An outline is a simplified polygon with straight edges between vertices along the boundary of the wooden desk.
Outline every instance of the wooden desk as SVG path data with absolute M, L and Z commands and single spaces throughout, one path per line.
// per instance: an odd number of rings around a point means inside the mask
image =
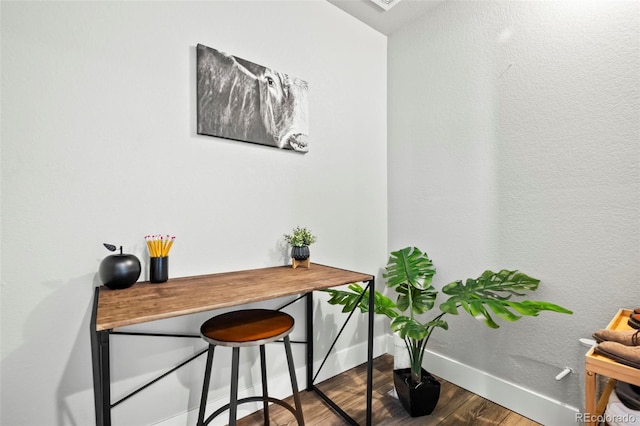
M 111 403 L 110 386 L 109 337 L 115 328 L 163 319 L 294 295 L 301 295 L 306 301 L 307 390 L 314 390 L 351 424 L 358 424 L 336 405 L 313 384 L 313 333 L 312 292 L 355 282 L 367 283 L 369 289 L 375 288 L 373 275 L 350 271 L 312 263 L 310 268 L 293 268 L 289 266 L 283 266 L 171 279 L 165 283 L 153 284 L 146 282 L 137 283 L 128 289 L 112 290 L 105 287 L 96 288 L 93 311 L 90 325 L 96 420 L 97 426 L 107 426 L 111 424 L 111 409 L 115 405 Z M 368 313 L 368 351 L 366 424 L 371 426 L 371 417 L 373 338 L 373 309 Z M 369 291 L 369 306 L 373 306 L 374 291 Z M 199 337 L 195 329 L 193 335 L 179 337 Z
M 595 353 L 593 347 L 586 353 L 585 366 L 585 425 L 598 425 L 597 418 L 603 414 L 611 390 L 617 380 L 640 386 L 640 370 L 617 362 L 607 357 Z M 627 323 L 631 310 L 625 309 L 620 309 L 616 315 L 607 326 L 607 329 L 620 331 L 632 329 Z M 603 393 L 596 405 L 596 380 L 598 374 L 609 378 L 609 382 L 607 385 L 608 391 Z

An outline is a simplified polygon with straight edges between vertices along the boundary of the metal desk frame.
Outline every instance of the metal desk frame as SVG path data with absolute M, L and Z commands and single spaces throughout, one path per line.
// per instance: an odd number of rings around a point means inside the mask
M 160 337 L 201 338 L 193 334 L 146 333 L 115 331 L 120 327 L 199 312 L 207 311 L 294 295 L 295 299 L 280 307 L 282 309 L 300 300 L 305 300 L 305 341 L 291 341 L 306 344 L 306 390 L 315 392 L 350 425 L 359 425 L 356 421 L 315 385 L 315 381 L 355 310 L 350 313 L 336 336 L 315 375 L 313 373 L 314 358 L 313 339 L 313 292 L 354 282 L 365 282 L 370 306 L 374 306 L 375 281 L 374 276 L 312 263 L 310 268 L 275 267 L 173 279 L 161 284 L 137 283 L 128 289 L 110 290 L 104 287 L 96 287 L 90 326 L 96 426 L 111 426 L 111 409 L 205 353 L 206 348 L 115 402 L 111 402 L 110 359 L 109 353 L 110 336 L 118 334 Z M 368 312 L 366 416 L 366 426 L 372 425 L 373 340 L 374 336 L 374 310 Z M 199 290 L 214 291 L 224 283 L 228 285 L 246 284 L 242 292 L 243 296 L 233 300 L 217 301 L 213 298 L 199 297 L 202 302 L 182 303 Z M 154 305 L 163 305 L 162 312 L 155 312 L 153 301 L 161 300 L 181 306 L 174 308 L 166 308 L 167 303 Z M 138 306 L 141 294 L 149 304 L 147 308 Z M 260 280 L 264 275 L 269 292 L 260 291 L 265 284 Z M 104 315 L 106 311 L 115 313 L 110 317 Z M 129 307 L 135 303 L 136 308 Z

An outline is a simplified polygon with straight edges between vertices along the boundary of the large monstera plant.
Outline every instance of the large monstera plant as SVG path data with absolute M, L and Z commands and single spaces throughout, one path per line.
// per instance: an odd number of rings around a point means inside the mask
M 418 388 L 422 382 L 422 363 L 425 349 L 431 335 L 437 327 L 448 331 L 448 323 L 443 319 L 447 314 L 458 315 L 461 310 L 482 321 L 490 328 L 500 328 L 494 318 L 512 322 L 524 316 L 536 316 L 542 311 L 551 311 L 568 314 L 573 312 L 560 306 L 543 301 L 513 300 L 514 296 L 520 297 L 537 289 L 540 281 L 518 271 L 503 270 L 496 272 L 488 270 L 483 273 L 478 278 L 454 281 L 446 285 L 439 291 L 431 285 L 436 270 L 431 260 L 426 253 L 415 247 L 407 247 L 391 253 L 383 276 L 386 280 L 386 286 L 394 290 L 397 294 L 396 302 L 377 291 L 374 295 L 374 312 L 391 318 L 390 326 L 404 341 L 409 354 L 411 373 L 411 387 Z M 368 312 L 368 292 L 356 283 L 348 285 L 348 291 L 333 289 L 326 290 L 331 296 L 328 303 L 343 306 L 343 312 L 349 312 L 357 306 L 362 312 Z M 449 297 L 438 305 L 437 314 L 427 321 L 422 316 L 434 308 L 440 292 Z

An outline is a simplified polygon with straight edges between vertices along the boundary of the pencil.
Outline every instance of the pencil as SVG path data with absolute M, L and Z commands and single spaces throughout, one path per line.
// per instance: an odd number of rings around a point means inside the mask
M 166 239 L 160 234 L 155 235 L 146 235 L 144 238 L 151 258 L 152 257 L 164 257 L 168 256 L 170 250 L 175 240 L 175 236 L 166 235 Z
M 164 251 L 164 256 L 167 256 L 172 246 L 175 239 L 175 237 L 174 235 L 168 243 L 165 252 Z

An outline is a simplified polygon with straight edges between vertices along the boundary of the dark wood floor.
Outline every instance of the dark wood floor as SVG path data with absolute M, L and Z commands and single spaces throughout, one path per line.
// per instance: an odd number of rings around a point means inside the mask
M 441 393 L 438 405 L 431 415 L 415 418 L 411 418 L 397 400 L 389 394 L 393 389 L 393 357 L 388 354 L 374 359 L 373 404 L 373 424 L 378 425 L 465 426 L 492 426 L 497 425 L 520 426 L 540 426 L 539 424 L 441 379 Z M 365 424 L 365 408 L 366 368 L 362 365 L 339 375 L 317 386 L 360 424 Z M 348 424 L 313 392 L 301 391 L 301 398 L 306 426 L 340 426 Z M 270 422 L 272 426 L 297 425 L 292 413 L 279 406 L 272 405 L 270 409 Z M 264 424 L 261 411 L 237 421 L 239 426 L 256 426 Z M 286 402 L 293 404 L 292 398 L 288 398 Z

